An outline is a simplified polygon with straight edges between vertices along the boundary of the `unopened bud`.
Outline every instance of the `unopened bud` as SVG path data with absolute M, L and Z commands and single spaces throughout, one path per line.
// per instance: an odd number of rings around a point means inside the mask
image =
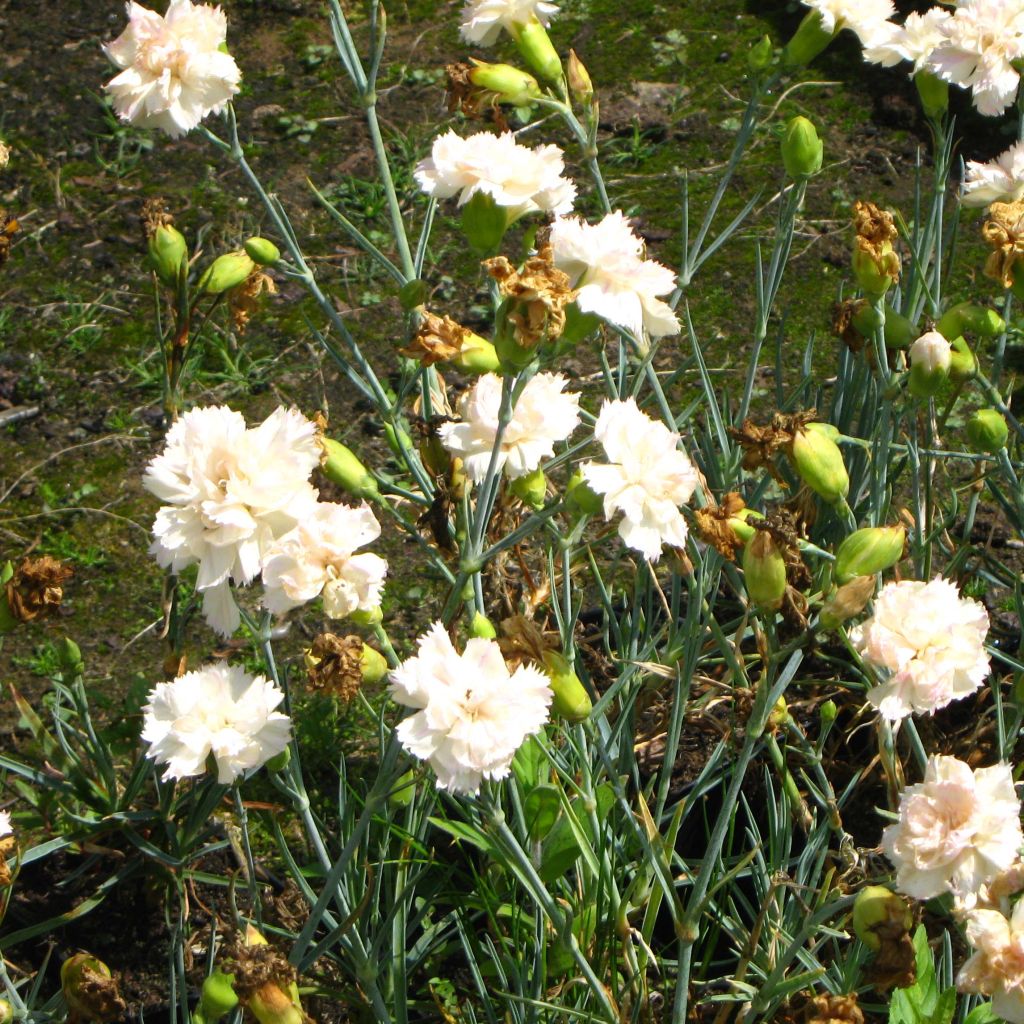
M 904 899 L 882 886 L 871 885 L 863 888 L 855 898 L 853 910 L 853 925 L 855 933 L 862 943 L 875 953 L 881 949 L 883 942 L 894 933 L 904 933 L 909 931 L 913 924 L 913 916 L 908 904 Z
M 821 14 L 813 9 L 804 18 L 783 52 L 783 62 L 789 68 L 807 65 L 826 48 L 837 33 L 824 30 Z
M 560 653 L 553 651 L 544 651 L 543 658 L 545 671 L 549 679 L 553 696 L 551 708 L 553 714 L 572 723 L 582 722 L 588 717 L 592 709 L 592 702 L 590 697 L 570 662 Z
M 242 250 L 238 250 L 221 255 L 211 264 L 199 279 L 198 291 L 216 295 L 232 289 L 245 282 L 255 268 L 255 263 L 248 253 Z
M 176 286 L 183 266 L 187 265 L 188 249 L 185 238 L 173 225 L 164 224 L 156 226 L 148 243 L 149 257 L 155 272 L 162 283 L 170 288 Z
M 518 107 L 527 106 L 543 94 L 535 77 L 526 72 L 509 64 L 500 63 L 490 64 L 472 58 L 474 67 L 466 74 L 472 84 L 492 95 L 500 102 L 507 103 Z
M 206 978 L 202 986 L 199 1007 L 203 1019 L 206 1024 L 212 1024 L 233 1010 L 238 1004 L 239 1000 L 234 988 L 234 976 L 217 970 Z
M 368 608 L 357 609 L 349 613 L 348 617 L 351 622 L 356 625 L 366 627 L 372 627 L 380 624 L 383 620 L 383 612 L 380 605 L 374 605 Z
M 290 763 L 291 757 L 291 749 L 287 745 L 285 748 L 266 762 L 266 767 L 270 772 L 277 773 L 285 771 Z
M 771 63 L 774 53 L 774 49 L 771 38 L 765 33 L 756 43 L 752 45 L 747 55 L 747 61 L 749 69 L 755 73 L 766 69 Z
M 11 1024 L 14 1020 L 14 1010 L 12 1005 L 8 1000 L 0 998 L 0 1024 Z M 0 142 L 0 168 L 3 164 L 3 146 Z
M 979 454 L 994 454 L 1006 446 L 1009 434 L 1006 418 L 995 409 L 978 409 L 968 420 L 966 426 L 967 438 L 972 449 Z
M 941 118 L 948 108 L 949 84 L 927 70 L 923 70 L 914 75 L 914 82 L 926 116 L 935 119 Z
M 910 392 L 917 397 L 924 398 L 934 396 L 948 380 L 951 363 L 951 347 L 946 338 L 936 331 L 930 331 L 918 338 L 910 348 L 909 355 L 911 366 L 908 382 Z
M 603 507 L 603 499 L 586 482 L 581 471 L 577 470 L 570 478 L 566 486 L 565 499 L 567 506 L 580 514 L 593 515 L 600 513 Z
M 773 611 L 781 607 L 786 588 L 786 569 L 783 555 L 768 530 L 758 530 L 744 548 L 742 563 L 746 588 L 750 603 L 762 609 Z
M 263 266 L 272 265 L 280 259 L 280 251 L 276 245 L 266 238 L 255 236 L 245 241 L 244 248 L 249 257 L 257 264 Z
M 323 449 L 321 468 L 327 478 L 354 497 L 366 500 L 376 500 L 379 496 L 379 490 L 376 482 L 356 455 L 346 446 L 330 438 L 322 437 L 321 442 Z
M 305 1024 L 305 1014 L 293 1001 L 291 995 L 275 982 L 271 981 L 262 985 L 248 997 L 246 1004 L 247 1008 L 260 1024 Z
M 966 333 L 974 334 L 987 339 L 998 337 L 1006 328 L 1005 322 L 999 314 L 984 306 L 964 302 L 955 305 L 945 312 L 936 325 L 936 330 L 948 339 L 954 339 Z
M 118 986 L 108 966 L 97 958 L 85 952 L 75 954 L 67 959 L 61 967 L 61 986 L 65 1001 L 71 1014 L 86 1021 L 104 1022 L 116 1020 L 127 1011 L 126 1005 L 118 990 Z
M 388 804 L 399 807 L 406 807 L 411 803 L 415 793 L 415 775 L 413 770 L 409 769 L 399 777 L 387 798 Z
M 369 684 L 379 683 L 387 674 L 389 670 L 388 662 L 381 653 L 364 643 L 360 658 L 360 665 L 363 682 Z
M 538 467 L 537 469 L 525 475 L 516 478 L 511 481 L 510 490 L 530 508 L 537 510 L 543 507 L 546 499 L 547 480 L 542 469 Z
M 576 102 L 584 106 L 589 105 L 594 95 L 594 89 L 592 81 L 587 69 L 574 50 L 570 48 L 567 67 L 567 81 L 571 92 Z
M 890 304 L 886 303 L 884 309 L 884 341 L 887 348 L 894 349 L 903 349 L 908 347 L 914 339 L 917 333 L 912 321 L 902 314 L 894 310 Z M 871 303 L 865 303 L 853 316 L 852 321 L 855 328 L 864 338 L 869 338 L 873 335 L 876 324 L 877 311 Z
M 497 633 L 496 629 L 489 619 L 479 611 L 475 612 L 470 625 L 470 633 L 474 638 L 493 639 L 497 637 Z
M 821 169 L 823 158 L 823 145 L 812 122 L 805 117 L 797 116 L 790 120 L 786 126 L 781 143 L 781 154 L 787 174 L 798 181 L 815 174 Z
M 849 491 L 849 478 L 840 448 L 834 439 L 838 433 L 832 425 L 812 422 L 805 425 L 794 434 L 791 449 L 792 461 L 799 476 L 808 487 L 830 504 L 835 504 L 845 499 Z
M 955 383 L 963 383 L 972 379 L 977 371 L 977 360 L 964 338 L 961 336 L 954 339 L 951 344 L 949 379 Z
M 893 566 L 902 556 L 907 532 L 901 523 L 890 527 L 869 527 L 856 530 L 844 539 L 836 552 L 835 577 L 841 585 L 859 576 L 872 576 Z
M 874 575 L 866 575 L 855 578 L 840 586 L 825 603 L 819 617 L 821 627 L 828 630 L 835 629 L 844 623 L 860 614 L 866 607 L 874 593 L 876 581 Z
M 520 53 L 529 67 L 544 80 L 555 83 L 562 79 L 562 67 L 560 58 L 551 41 L 546 29 L 534 15 L 527 23 L 513 26 L 511 31 Z
M 474 333 L 469 332 L 463 337 L 461 350 L 450 360 L 455 366 L 467 372 L 479 374 L 493 373 L 498 371 L 500 367 L 500 359 L 493 343 Z
M 774 730 L 784 727 L 791 718 L 784 696 L 780 695 L 768 716 L 768 726 Z
M 828 699 L 821 704 L 819 708 L 819 718 L 822 732 L 827 731 L 837 719 L 838 711 L 836 703 L 832 700 Z

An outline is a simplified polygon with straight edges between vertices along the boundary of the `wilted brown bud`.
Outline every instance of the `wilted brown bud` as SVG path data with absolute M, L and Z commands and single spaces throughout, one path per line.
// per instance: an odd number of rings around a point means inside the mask
M 55 613 L 62 601 L 64 583 L 73 576 L 73 570 L 68 566 L 49 556 L 45 556 L 24 559 L 6 585 L 6 597 L 11 614 L 22 623 Z
M 890 284 L 898 281 L 900 274 L 900 257 L 893 247 L 898 235 L 892 214 L 867 201 L 856 201 L 854 205 L 854 225 L 856 234 L 853 257 L 853 267 L 859 283 L 864 291 L 872 295 L 881 295 L 887 290 Z
M 856 993 L 838 995 L 823 993 L 810 998 L 804 1008 L 804 1019 L 807 1024 L 863 1024 L 864 1016 L 858 1004 Z
M 1015 265 L 1024 255 L 1024 199 L 1007 203 L 995 202 L 990 205 L 989 220 L 983 225 L 982 232 L 983 237 L 993 250 L 985 265 L 986 275 L 1001 282 L 1004 289 L 1013 286 Z
M 149 241 L 155 234 L 158 228 L 173 225 L 175 217 L 168 211 L 166 201 L 158 196 L 144 200 L 140 213 L 140 223 L 146 240 Z
M 858 615 L 864 610 L 874 593 L 876 581 L 874 574 L 855 578 L 839 587 L 836 591 L 825 603 L 822 609 L 819 621 L 825 629 L 833 629 Z
M 499 363 L 494 347 L 491 343 L 447 316 L 439 316 L 424 310 L 419 328 L 408 347 L 399 350 L 401 354 L 420 361 L 427 366 L 449 361 L 460 368 L 472 372 L 483 373 L 497 371 Z
M 300 1024 L 307 1019 L 299 1004 L 295 968 L 250 925 L 245 934 L 236 934 L 225 955 L 220 968 L 234 977 L 233 988 L 241 1004 L 247 1007 L 261 1024 Z
M 565 308 L 572 300 L 574 296 L 569 277 L 554 265 L 551 245 L 546 244 L 518 270 L 502 255 L 484 261 L 483 265 L 492 278 L 497 281 L 501 294 L 512 299 L 508 312 L 508 319 L 515 325 L 515 341 L 525 349 L 533 348 L 544 340 L 560 337 L 564 330 L 566 317 Z
M 866 299 L 848 299 L 835 303 L 833 307 L 832 324 L 833 333 L 854 353 L 859 352 L 864 344 L 865 338 L 857 328 L 855 322 L 855 318 L 863 309 L 869 305 Z
M 730 522 L 745 509 L 745 504 L 741 496 L 736 491 L 725 494 L 719 506 L 695 509 L 696 531 L 702 540 L 712 546 L 727 559 L 735 561 L 736 553 L 742 549 L 748 537 L 741 537 Z
M 906 900 L 882 886 L 867 886 L 858 893 L 853 910 L 853 927 L 858 937 L 875 955 L 866 974 L 879 992 L 886 992 L 895 987 L 903 988 L 913 984 L 916 978 L 916 959 L 911 934 L 913 915 Z
M 360 690 L 363 682 L 363 640 L 355 635 L 340 637 L 330 633 L 322 633 L 315 638 L 311 647 L 304 655 L 310 686 L 314 689 L 334 695 L 346 703 L 350 702 Z
M 239 334 L 244 333 L 248 323 L 258 307 L 260 296 L 264 294 L 271 295 L 277 294 L 277 288 L 273 279 L 259 268 L 253 270 L 242 284 L 228 292 L 228 301 L 234 327 Z
M 69 1011 L 69 1022 L 103 1022 L 115 1020 L 122 1016 L 127 1010 L 126 1004 L 119 992 L 116 980 L 105 963 L 87 953 L 78 953 L 68 958 L 61 967 L 61 981 L 62 989 Z
M 20 228 L 19 222 L 14 217 L 7 214 L 1 206 L 0 209 L 0 268 L 6 263 L 9 257 L 11 245 L 11 240 Z

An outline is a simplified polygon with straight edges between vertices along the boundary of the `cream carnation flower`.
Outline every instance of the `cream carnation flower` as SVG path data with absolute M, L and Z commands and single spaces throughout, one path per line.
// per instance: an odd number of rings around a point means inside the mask
M 1020 77 L 1013 63 L 1024 56 L 1024 6 L 1016 0 L 972 0 L 959 6 L 951 17 L 943 23 L 944 43 L 934 50 L 926 67 L 945 81 L 972 90 L 972 99 L 979 113 L 988 116 L 1000 116 L 1015 99 Z
M 642 258 L 644 243 L 632 230 L 628 219 L 619 211 L 607 214 L 597 225 L 590 225 L 578 218 L 558 219 L 552 225 L 551 240 L 555 265 L 569 276 L 571 286 L 578 289 L 576 303 L 581 311 L 594 314 L 641 337 L 645 329 L 652 339 L 677 333 L 681 326 L 670 306 L 657 297 L 672 292 L 677 284 L 674 273 L 660 263 Z
M 539 468 L 542 459 L 554 455 L 554 443 L 565 440 L 579 424 L 579 395 L 562 391 L 568 382 L 562 374 L 538 373 L 527 382 L 516 402 L 502 437 L 496 464 L 511 479 L 524 476 Z M 498 433 L 503 381 L 496 374 L 486 374 L 459 400 L 459 413 L 463 422 L 442 424 L 438 434 L 447 449 L 463 458 L 466 472 L 475 483 L 484 480 Z
M 264 677 L 248 675 L 241 666 L 217 662 L 155 686 L 144 709 L 142 737 L 150 746 L 146 756 L 167 766 L 163 779 L 177 779 L 204 774 L 210 753 L 214 755 L 220 784 L 229 784 L 245 772 L 258 768 L 285 749 L 290 738 L 291 724 L 288 716 L 274 710 L 284 699 L 283 691 Z
M 342 618 L 357 610 L 368 611 L 379 606 L 388 562 L 374 553 L 353 553 L 380 537 L 380 526 L 368 504 L 357 507 L 331 503 L 317 503 L 310 514 L 302 519 L 296 527 L 271 545 L 265 556 L 262 576 L 265 589 L 264 606 L 275 613 L 281 613 L 322 595 L 324 612 L 329 618 Z
M 257 427 L 248 430 L 241 415 L 225 407 L 208 407 L 187 411 L 168 431 L 164 451 L 150 462 L 143 479 L 144 487 L 166 504 L 156 513 L 152 551 L 160 565 L 178 571 L 198 562 L 197 590 L 204 595 L 204 614 L 212 627 L 227 636 L 237 628 L 240 618 L 229 583 L 248 584 L 260 573 L 265 553 L 274 540 L 293 528 L 315 505 L 317 492 L 307 480 L 321 457 L 316 426 L 297 411 L 279 408 Z
M 434 140 L 430 157 L 420 162 L 415 171 L 416 182 L 426 194 L 441 199 L 458 196 L 459 205 L 463 205 L 479 192 L 490 196 L 497 205 L 507 209 L 510 221 L 528 213 L 540 211 L 561 215 L 571 211 L 576 193 L 575 184 L 563 177 L 564 159 L 561 148 L 551 144 L 532 148 L 518 144 L 511 131 L 497 135 L 484 131 L 462 138 L 451 130 Z
M 878 35 L 887 33 L 887 24 L 896 11 L 892 0 L 802 0 L 805 5 L 818 12 L 823 30 L 829 33 L 834 33 L 844 28 L 849 28 L 856 33 L 864 45 L 869 45 Z
M 960 894 L 973 893 L 1013 864 L 1024 841 L 1020 820 L 1020 802 L 1016 794 L 1010 765 L 1003 763 L 973 771 L 967 764 L 950 756 L 931 756 L 922 783 L 906 788 L 901 795 L 898 822 L 883 829 L 882 848 L 896 868 L 896 887 L 913 898 L 926 899 L 948 891 Z
M 995 202 L 1013 202 L 1024 197 L 1024 141 L 1019 141 L 993 161 L 985 163 L 974 161 L 967 161 L 961 195 L 961 204 L 968 207 L 986 207 Z
M 885 682 L 868 690 L 867 698 L 888 720 L 899 720 L 913 713 L 931 713 L 978 690 L 989 672 L 989 658 L 983 645 L 990 621 L 983 606 L 974 600 L 961 598 L 954 584 L 938 576 L 929 583 L 914 581 L 890 582 L 883 587 L 876 600 L 872 617 L 851 631 L 850 638 L 863 657 L 874 666 L 889 673 Z
M 933 7 L 926 12 L 909 14 L 902 25 L 893 25 L 887 30 L 878 31 L 864 49 L 864 59 L 885 66 L 892 66 L 906 60 L 913 63 L 913 75 L 922 70 L 935 49 L 946 42 L 946 36 L 943 30 L 944 25 L 951 16 L 950 12 L 940 7 Z
M 165 17 L 132 1 L 127 6 L 129 23 L 123 34 L 104 48 L 108 56 L 122 71 L 105 86 L 112 98 L 115 111 L 121 119 L 143 128 L 160 128 L 174 138 L 194 129 L 207 114 L 220 111 L 238 90 L 241 74 L 233 58 L 221 49 L 226 40 L 226 17 L 219 7 L 192 4 L 191 0 L 171 0 Z
M 507 777 L 514 754 L 528 736 L 538 733 L 548 719 L 552 693 L 547 676 L 533 665 L 522 665 L 511 674 L 495 640 L 470 638 L 462 655 L 456 651 L 442 623 L 438 622 L 418 642 L 418 653 L 391 672 L 391 695 L 396 702 L 417 711 L 397 725 L 397 734 L 404 747 L 414 756 L 429 763 L 436 774 L 438 787 L 458 793 L 477 794 L 483 779 L 501 779 Z
M 594 435 L 604 448 L 610 464 L 588 463 L 581 468 L 584 478 L 593 491 L 604 495 L 605 518 L 610 520 L 618 510 L 624 512 L 618 533 L 625 543 L 653 562 L 659 558 L 663 545 L 684 547 L 687 535 L 687 525 L 679 507 L 689 499 L 699 483 L 697 472 L 687 455 L 678 448 L 679 436 L 659 421 L 652 420 L 639 409 L 634 399 L 605 401 L 597 421 Z
M 950 342 L 941 334 L 937 331 L 929 331 L 917 338 L 911 346 L 908 352 L 908 357 L 912 366 L 920 366 L 928 375 L 947 371 L 950 366 L 952 352 Z
M 992 997 L 992 1009 L 996 1015 L 1011 1024 L 1024 1024 L 1024 899 L 1017 902 L 1009 919 L 998 911 L 983 909 L 970 912 L 966 919 L 967 940 L 976 951 L 963 966 L 957 977 L 957 987 L 962 992 L 981 994 Z
M 517 34 L 519 28 L 535 18 L 546 27 L 552 16 L 560 10 L 557 6 L 544 0 L 468 0 L 462 12 L 461 35 L 466 41 L 488 47 L 495 44 L 503 28 L 513 36 Z
M 2 838 L 13 834 L 13 831 L 10 812 L 0 811 L 0 838 Z

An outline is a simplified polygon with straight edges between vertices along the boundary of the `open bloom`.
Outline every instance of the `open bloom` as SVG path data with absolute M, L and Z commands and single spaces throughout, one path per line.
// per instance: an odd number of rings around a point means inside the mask
M 618 510 L 624 514 L 618 532 L 625 543 L 652 561 L 658 560 L 663 545 L 684 547 L 687 535 L 687 525 L 679 507 L 689 499 L 699 482 L 698 474 L 687 455 L 678 448 L 679 436 L 659 421 L 652 420 L 639 409 L 634 399 L 605 401 L 595 427 L 595 437 L 603 446 L 610 463 L 588 463 L 581 468 L 589 487 L 603 496 L 605 517 L 610 520 Z
M 266 554 L 263 568 L 264 606 L 277 613 L 296 607 L 322 595 L 324 612 L 331 618 L 341 618 L 357 610 L 369 611 L 379 605 L 388 563 L 375 553 L 354 553 L 380 536 L 380 526 L 368 504 L 357 507 L 321 502 L 290 531 L 271 545 Z
M 418 641 L 418 653 L 391 672 L 391 695 L 396 702 L 417 711 L 397 725 L 398 739 L 413 756 L 428 762 L 436 774 L 438 787 L 460 793 L 478 793 L 482 780 L 507 777 L 514 754 L 527 737 L 539 732 L 548 719 L 552 693 L 547 675 L 534 666 L 524 664 L 511 673 L 495 640 L 470 638 L 462 655 L 456 651 L 442 623 L 438 622 Z
M 1024 197 L 1024 141 L 1019 141 L 994 160 L 986 163 L 975 161 L 967 161 L 961 195 L 961 204 L 970 207 L 984 207 L 996 202 L 1011 203 Z
M 293 528 L 315 505 L 317 493 L 307 479 L 321 458 L 316 426 L 294 409 L 277 408 L 261 425 L 247 430 L 243 417 L 224 406 L 187 411 L 168 431 L 164 451 L 150 462 L 144 475 L 144 487 L 166 504 L 157 513 L 151 550 L 161 565 L 178 571 L 198 562 L 197 590 L 203 594 L 205 616 L 212 627 L 227 636 L 237 628 L 240 617 L 230 589 L 230 581 L 246 585 L 259 574 L 269 544 Z
M 122 71 L 106 85 L 116 112 L 120 118 L 142 128 L 160 128 L 175 138 L 194 129 L 208 113 L 220 111 L 238 90 L 241 74 L 233 58 L 221 49 L 226 39 L 226 17 L 219 7 L 193 4 L 190 0 L 171 0 L 165 17 L 132 1 L 127 6 L 129 22 L 123 34 L 104 48 L 108 56 Z
M 639 339 L 645 330 L 653 338 L 679 333 L 680 324 L 670 306 L 658 297 L 672 292 L 676 283 L 674 272 L 658 262 L 642 258 L 644 243 L 631 229 L 628 218 L 620 211 L 607 214 L 597 225 L 590 225 L 578 218 L 559 219 L 552 225 L 551 240 L 555 265 L 569 276 L 571 286 L 578 289 L 576 301 L 580 311 L 594 314 L 633 333 Z
M 1013 63 L 1024 56 L 1024 5 L 1006 0 L 971 0 L 959 5 L 951 17 L 942 23 L 944 42 L 933 51 L 928 61 L 927 68 L 943 80 L 972 91 L 972 100 L 980 114 L 998 117 L 1015 100 L 1020 76 Z
M 940 7 L 934 7 L 923 13 L 913 12 L 909 14 L 902 25 L 890 24 L 890 28 L 877 30 L 864 48 L 864 59 L 885 66 L 892 66 L 906 60 L 913 63 L 913 75 L 923 69 L 934 50 L 947 41 L 942 27 L 951 16 L 950 12 Z
M 957 979 L 957 986 L 960 991 L 992 996 L 992 1009 L 997 1017 L 1014 1024 L 1024 1024 L 1024 900 L 1018 900 L 1009 919 L 997 910 L 981 909 L 972 911 L 967 916 L 966 930 L 968 941 L 975 951 L 960 970 Z
M 511 132 L 497 134 L 482 132 L 463 138 L 451 130 L 434 140 L 430 157 L 420 162 L 415 171 L 416 182 L 426 194 L 441 199 L 457 196 L 460 207 L 479 192 L 489 196 L 499 206 L 507 209 L 510 222 L 527 213 L 541 211 L 561 215 L 571 211 L 576 193 L 575 184 L 563 177 L 564 159 L 561 148 L 551 144 L 531 148 L 519 144 Z
M 984 607 L 975 600 L 961 598 L 954 584 L 938 576 L 929 583 L 909 580 L 885 584 L 876 600 L 872 617 L 850 632 L 851 639 L 866 661 L 889 674 L 884 682 L 868 690 L 867 697 L 885 718 L 895 721 L 914 713 L 931 713 L 978 690 L 989 672 L 989 659 L 983 644 L 990 624 Z
M 2 838 L 13 834 L 13 830 L 12 826 L 10 813 L 5 811 L 0 811 L 0 838 Z
M 898 821 L 883 830 L 882 847 L 896 869 L 896 885 L 903 893 L 922 900 L 950 891 L 959 894 L 972 894 L 1013 864 L 1024 842 L 1020 820 L 1021 807 L 1014 786 L 1010 765 L 1003 763 L 973 771 L 967 764 L 953 757 L 936 755 L 929 758 L 923 783 L 908 787 L 901 795 Z
M 467 0 L 462 12 L 461 35 L 468 42 L 489 47 L 495 44 L 503 28 L 514 36 L 521 27 L 535 18 L 546 27 L 551 17 L 559 11 L 557 6 L 544 0 Z
M 888 20 L 893 16 L 895 9 L 892 0 L 803 0 L 804 4 L 820 14 L 822 28 L 826 32 L 833 33 L 845 28 L 853 30 L 865 45 L 869 45 L 880 33 L 886 34 Z
M 228 784 L 245 772 L 259 767 L 284 750 L 290 738 L 291 722 L 287 715 L 274 710 L 284 700 L 284 694 L 277 686 L 262 676 L 250 676 L 241 666 L 217 662 L 155 686 L 144 709 L 142 738 L 150 745 L 146 755 L 167 767 L 163 779 L 179 779 L 204 773 L 208 756 L 213 754 L 220 784 Z
M 538 468 L 542 459 L 554 455 L 553 443 L 565 440 L 579 424 L 579 394 L 563 393 L 568 380 L 560 374 L 537 373 L 524 387 L 516 402 L 498 448 L 496 466 L 512 479 L 524 476 Z M 440 440 L 447 449 L 463 458 L 467 474 L 475 483 L 484 480 L 498 434 L 502 393 L 502 379 L 494 374 L 486 374 L 459 400 L 459 412 L 462 422 L 443 424 L 439 432 Z

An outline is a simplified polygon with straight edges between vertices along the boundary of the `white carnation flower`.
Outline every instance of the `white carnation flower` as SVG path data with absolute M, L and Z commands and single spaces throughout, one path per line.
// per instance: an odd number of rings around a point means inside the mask
M 902 25 L 893 25 L 888 29 L 879 29 L 870 42 L 865 44 L 864 55 L 866 60 L 886 66 L 892 66 L 904 60 L 913 62 L 913 75 L 922 70 L 935 49 L 947 40 L 942 27 L 951 16 L 950 12 L 940 7 L 933 7 L 926 12 L 909 14 Z
M 488 47 L 495 44 L 503 28 L 515 37 L 519 29 L 535 18 L 546 27 L 552 16 L 560 10 L 557 6 L 544 0 L 467 0 L 462 12 L 461 35 L 468 42 Z
M 915 340 L 908 352 L 908 357 L 912 366 L 920 366 L 927 374 L 934 374 L 946 371 L 950 368 L 952 352 L 950 342 L 941 334 L 937 331 L 929 331 Z
M 142 737 L 150 746 L 146 756 L 167 766 L 163 779 L 177 779 L 204 774 L 210 753 L 215 757 L 219 782 L 227 785 L 246 772 L 258 768 L 285 749 L 290 739 L 291 723 L 287 715 L 274 710 L 284 699 L 283 691 L 265 677 L 250 675 L 240 666 L 217 662 L 156 685 L 145 708 Z
M 10 812 L 5 811 L 0 811 L 0 838 L 2 838 L 13 834 L 13 831 Z
M 1024 141 L 1019 141 L 993 161 L 985 163 L 974 161 L 967 162 L 961 196 L 962 205 L 969 207 L 986 207 L 995 202 L 1011 202 L 1024 198 Z
M 548 677 L 533 665 L 523 665 L 510 673 L 497 643 L 490 639 L 470 638 L 462 655 L 456 651 L 442 623 L 438 622 L 418 641 L 418 653 L 391 672 L 391 695 L 396 702 L 417 711 L 397 725 L 397 734 L 404 747 L 414 756 L 429 763 L 436 775 L 438 787 L 458 793 L 478 793 L 482 780 L 507 777 L 514 754 L 528 736 L 538 733 L 548 719 L 552 694 Z
M 972 99 L 979 113 L 988 116 L 1000 116 L 1016 97 L 1019 75 L 1013 63 L 1024 56 L 1024 6 L 1016 0 L 972 0 L 958 6 L 952 17 L 943 22 L 944 43 L 934 50 L 927 64 L 928 69 L 947 82 L 972 90 Z
M 105 86 L 121 119 L 143 128 L 160 128 L 174 138 L 194 129 L 207 114 L 220 111 L 238 90 L 241 74 L 233 58 L 221 49 L 226 40 L 226 17 L 219 7 L 192 4 L 191 0 L 171 0 L 165 17 L 132 1 L 127 6 L 129 22 L 123 34 L 104 48 L 108 56 L 122 71 Z
M 967 940 L 975 951 L 962 967 L 957 978 L 957 986 L 960 991 L 991 996 L 992 1009 L 996 1016 L 1012 1024 L 1024 1024 L 1024 899 L 1017 901 L 1009 918 L 995 910 L 981 909 L 970 912 L 966 919 Z
M 354 553 L 380 536 L 380 526 L 368 504 L 357 507 L 324 502 L 315 504 L 311 513 L 302 519 L 296 527 L 271 545 L 265 555 L 262 577 L 265 589 L 264 606 L 275 613 L 281 613 L 322 595 L 324 612 L 331 618 L 342 618 L 357 610 L 368 611 L 379 606 L 388 563 L 375 553 Z
M 973 894 L 1013 864 L 1024 842 L 1020 820 L 1020 804 L 1015 789 L 1010 765 L 1003 763 L 973 771 L 967 764 L 954 757 L 934 755 L 928 761 L 923 782 L 906 788 L 900 796 L 899 820 L 882 831 L 882 848 L 896 869 L 896 887 L 916 899 L 927 899 L 948 891 L 958 894 Z
M 699 483 L 697 472 L 687 455 L 678 448 L 679 436 L 662 423 L 651 419 L 639 409 L 634 399 L 605 401 L 596 423 L 594 436 L 603 446 L 610 464 L 588 463 L 582 467 L 583 478 L 595 492 L 604 495 L 605 518 L 610 520 L 618 510 L 624 514 L 618 532 L 625 543 L 653 562 L 659 558 L 663 545 L 684 547 L 687 535 L 687 525 L 679 507 L 689 499 Z
M 416 182 L 426 194 L 441 199 L 457 196 L 460 207 L 478 193 L 489 195 L 498 206 L 506 208 L 511 221 L 525 214 L 540 211 L 561 215 L 571 211 L 576 193 L 575 184 L 563 177 L 564 157 L 561 148 L 550 144 L 532 148 L 518 144 L 511 131 L 498 135 L 488 132 L 480 132 L 464 138 L 450 130 L 434 140 L 430 157 L 420 162 L 415 171 Z
M 860 38 L 864 45 L 870 45 L 880 34 L 887 34 L 887 24 L 896 12 L 892 0 L 803 0 L 804 4 L 819 13 L 823 30 L 829 33 L 834 33 L 844 28 L 852 29 Z
M 984 607 L 974 599 L 961 599 L 954 584 L 938 576 L 929 583 L 910 581 L 890 582 L 883 587 L 876 600 L 872 617 L 850 632 L 850 639 L 867 662 L 888 673 L 888 680 L 868 691 L 867 698 L 888 720 L 899 720 L 913 713 L 931 713 L 978 690 L 989 672 L 989 658 L 983 645 L 990 624 Z
M 565 440 L 579 424 L 579 395 L 562 391 L 569 382 L 562 374 L 537 373 L 528 381 L 517 400 L 501 440 L 496 466 L 512 479 L 527 475 L 539 467 L 542 459 L 554 455 L 554 443 Z M 460 399 L 458 408 L 462 422 L 441 425 L 439 437 L 447 449 L 463 458 L 466 472 L 475 483 L 483 480 L 487 473 L 498 432 L 503 380 L 495 374 L 487 374 L 480 377 L 471 389 Z
M 295 410 L 276 409 L 260 426 L 248 430 L 241 415 L 225 407 L 208 407 L 188 411 L 170 427 L 163 452 L 151 461 L 143 477 L 144 487 L 166 504 L 156 513 L 152 551 L 160 565 L 178 571 L 198 562 L 197 590 L 204 595 L 204 614 L 212 627 L 225 636 L 235 631 L 241 619 L 230 589 L 230 581 L 243 585 L 252 581 L 261 571 L 264 555 L 273 541 L 294 527 L 299 519 L 313 511 L 317 493 L 307 479 L 321 459 L 316 426 Z
M 681 326 L 670 306 L 656 296 L 672 293 L 676 284 L 675 275 L 670 269 L 655 261 L 642 258 L 644 243 L 632 230 L 628 219 L 619 211 L 607 214 L 597 225 L 590 225 L 578 218 L 557 219 L 552 226 L 551 240 L 555 265 L 569 276 L 571 286 L 577 289 L 576 302 L 581 311 L 594 314 L 641 337 L 645 328 L 652 339 L 677 333 Z

